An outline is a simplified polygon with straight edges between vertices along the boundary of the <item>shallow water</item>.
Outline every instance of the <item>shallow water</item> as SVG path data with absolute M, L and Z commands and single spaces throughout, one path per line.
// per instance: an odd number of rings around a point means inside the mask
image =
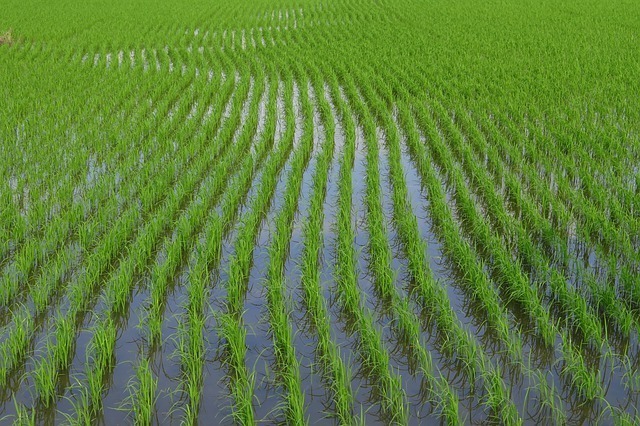
M 221 27 L 211 33 L 202 25 L 188 28 L 178 45 L 124 47 L 108 46 L 95 50 L 77 50 L 74 61 L 99 76 L 153 70 L 182 79 L 183 91 L 163 109 L 161 100 L 138 97 L 150 114 L 166 114 L 160 139 L 152 130 L 147 149 L 139 149 L 139 141 L 128 142 L 133 160 L 129 168 L 117 167 L 89 150 L 79 163 L 77 184 L 69 194 L 72 203 L 84 203 L 80 224 L 99 219 L 104 205 L 114 199 L 114 220 L 144 197 L 127 179 L 173 161 L 179 165 L 166 197 L 203 149 L 180 157 L 183 147 L 175 136 L 184 123 L 200 122 L 192 138 L 202 138 L 213 125 L 212 92 L 198 93 L 200 75 L 210 79 L 223 68 L 213 52 L 226 60 L 253 48 L 278 50 L 300 41 L 290 30 L 328 23 L 315 18 L 318 10 L 280 9 L 263 11 L 270 21 L 262 26 Z M 190 269 L 198 247 L 207 243 L 199 231 L 187 241 L 182 262 L 170 283 L 162 327 L 163 343 L 151 349 L 145 340 L 145 308 L 150 296 L 150 269 L 166 262 L 167 253 L 163 243 L 175 240 L 177 219 L 191 202 L 207 202 L 189 195 L 154 246 L 148 264 L 136 278 L 125 315 L 116 318 L 115 369 L 109 374 L 97 423 L 126 423 L 132 419 L 128 398 L 137 363 L 147 357 L 158 383 L 153 424 L 180 423 L 186 399 L 181 380 L 182 367 L 176 353 L 179 325 L 186 312 Z M 564 371 L 559 336 L 555 348 L 545 348 L 536 340 L 534 325 L 517 303 L 507 300 L 506 292 L 498 292 L 505 302 L 506 321 L 522 341 L 525 372 L 501 367 L 504 387 L 527 424 L 555 422 L 550 413 L 540 411 L 538 378 L 524 373 L 539 372 L 546 384 L 552 385 L 570 424 L 612 422 L 607 403 L 633 415 L 640 404 L 640 386 L 636 378 L 640 361 L 637 328 L 627 336 L 610 335 L 604 348 L 581 349 L 588 367 L 599 372 L 604 393 L 602 401 L 584 402 Z M 89 253 L 81 250 L 73 230 L 56 244 L 39 240 L 43 262 L 35 262 L 28 277 L 19 276 L 15 258 L 23 244 L 12 236 L 2 245 L 1 276 L 31 284 L 54 264 L 51 256 L 66 249 L 71 257 L 56 283 L 49 310 L 37 318 L 24 362 L 9 372 L 0 396 L 0 419 L 15 414 L 14 400 L 37 411 L 37 423 L 65 422 L 65 415 L 73 415 L 91 363 L 86 360 L 96 318 L 106 315 L 107 305 L 100 297 L 102 286 L 91 296 L 91 310 L 80 316 L 69 371 L 60 372 L 58 401 L 47 409 L 37 399 L 32 375 L 53 334 L 57 311 L 63 316 L 70 309 L 66 286 L 85 274 Z M 257 420 L 272 423 L 284 420 L 281 408 L 286 395 L 275 379 L 273 346 L 267 315 L 265 282 L 276 216 L 280 211 L 292 163 L 289 157 L 277 177 L 274 194 L 262 218 L 252 256 L 240 326 L 247 330 L 245 367 L 256 376 L 254 411 Z M 367 150 L 361 126 L 356 126 L 354 167 L 350 170 L 353 193 L 352 210 L 359 296 L 382 335 L 382 343 L 390 355 L 390 371 L 400 377 L 407 396 L 411 424 L 437 422 L 431 402 L 425 398 L 421 372 L 416 372 L 404 343 L 394 333 L 394 321 L 380 302 L 371 273 L 366 199 Z M 303 225 L 308 218 L 312 185 L 324 136 L 319 109 L 313 110 L 314 150 L 303 174 L 286 264 L 286 297 L 305 400 L 305 414 L 312 423 L 333 423 L 331 391 L 318 368 L 317 336 L 309 325 L 301 295 L 300 262 L 304 247 Z M 353 322 L 341 309 L 335 286 L 336 232 L 339 169 L 345 146 L 344 130 L 325 84 L 325 92 L 337 130 L 323 206 L 322 256 L 318 259 L 322 291 L 329 318 L 333 343 L 340 348 L 340 360 L 349 367 L 355 396 L 353 412 L 369 424 L 386 423 L 370 380 L 359 370 L 362 349 Z M 403 138 L 400 152 L 410 205 L 426 248 L 425 256 L 434 279 L 446 292 L 449 304 L 462 328 L 469 331 L 491 363 L 498 366 L 509 360 L 487 323 L 484 308 L 472 301 L 461 272 L 446 253 L 440 232 L 431 221 L 429 195 Z M 422 341 L 433 358 L 434 372 L 443 376 L 459 396 L 461 416 L 467 424 L 489 422 L 482 379 L 471 382 L 460 364 L 442 353 L 434 325 L 412 295 L 406 259 L 394 223 L 388 155 L 383 132 L 378 133 L 381 198 L 397 294 L 408 301 L 411 314 L 420 321 Z M 211 266 L 208 293 L 210 307 L 203 333 L 207 343 L 204 384 L 198 419 L 202 423 L 231 423 L 232 404 L 215 316 L 225 309 L 227 275 L 242 219 L 249 213 L 264 177 L 264 162 L 255 163 L 249 190 L 226 229 L 220 261 Z M 584 280 L 592 276 L 598 285 L 620 287 L 619 265 L 637 265 L 637 259 L 615 259 L 598 240 L 589 241 L 576 225 L 558 231 L 567 253 L 557 253 L 535 237 L 531 239 L 573 287 L 588 294 Z M 50 220 L 69 211 L 63 202 L 54 198 L 67 187 L 30 181 L 7 168 L 10 210 L 27 221 L 40 217 Z M 285 130 L 283 89 L 281 82 L 275 105 L 267 105 L 268 84 L 258 106 L 258 131 L 248 151 L 254 158 L 269 110 L 275 106 L 278 118 L 271 153 L 281 145 Z M 13 311 L 34 312 L 33 296 L 21 289 L 11 304 L 0 309 L 0 346 L 9 340 Z M 294 82 L 294 150 L 303 139 L 300 97 L 306 90 L 312 104 L 317 104 L 316 93 Z M 561 197 L 562 167 L 550 161 L 551 168 L 530 169 L 548 183 L 552 194 Z M 434 165 L 454 220 L 462 228 L 454 190 L 440 170 Z M 112 275 L 132 244 L 129 238 L 98 279 L 103 284 Z M 234 72 L 234 85 L 250 80 L 250 95 L 241 108 L 241 123 L 246 122 L 256 78 Z M 70 139 L 79 144 L 94 140 L 84 127 L 71 125 Z M 464 179 L 480 215 L 488 221 L 486 207 L 466 175 Z M 624 187 L 637 193 L 637 166 L 627 164 Z M 89 250 L 105 236 L 113 222 L 90 233 Z M 538 206 L 539 214 L 554 227 L 557 213 L 547 206 Z M 492 183 L 501 201 L 506 193 L 504 178 L 496 177 Z M 511 221 L 523 222 L 522 212 L 504 203 Z M 525 178 L 517 173 L 530 200 L 539 199 Z M 222 123 L 230 118 L 236 92 L 222 111 Z M 567 190 L 576 191 L 585 184 L 577 177 L 565 185 Z M 226 149 L 237 143 L 242 125 L 223 144 Z M 201 179 L 205 182 L 218 161 L 214 157 Z M 29 138 L 17 127 L 16 142 L 23 143 Z M 474 154 L 475 159 L 489 168 L 489 157 Z M 524 268 L 531 282 L 545 279 Z M 215 203 L 210 214 L 222 215 L 221 202 Z M 127 137 L 125 130 L 119 129 L 108 137 Z M 501 160 L 510 167 L 514 161 L 507 152 Z M 27 238 L 41 233 L 29 224 Z M 638 249 L 640 238 L 631 237 L 631 247 Z M 222 133 L 220 127 L 209 136 L 216 141 Z M 506 235 L 499 238 L 507 244 L 514 238 Z M 552 294 L 542 299 L 543 304 L 551 303 Z M 572 208 L 566 195 L 562 207 Z M 469 232 L 463 232 L 463 240 L 470 241 Z M 125 111 L 114 112 L 122 121 Z M 625 209 L 633 200 L 620 203 Z M 531 155 L 522 148 L 522 158 Z M 483 270 L 491 277 L 490 266 Z

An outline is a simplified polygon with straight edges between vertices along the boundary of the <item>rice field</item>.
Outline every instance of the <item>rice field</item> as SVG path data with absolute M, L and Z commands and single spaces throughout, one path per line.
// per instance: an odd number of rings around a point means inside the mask
M 233 0 L 112 0 L 5 0 L 0 15 L 0 418 L 1 424 L 532 424 L 640 424 L 640 56 L 637 52 L 640 4 L 626 0 L 486 0 Z

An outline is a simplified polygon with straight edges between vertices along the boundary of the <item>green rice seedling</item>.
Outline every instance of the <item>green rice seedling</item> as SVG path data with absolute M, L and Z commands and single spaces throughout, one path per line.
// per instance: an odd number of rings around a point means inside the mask
M 483 378 L 488 384 L 489 392 L 485 401 L 485 404 L 491 412 L 491 417 L 495 416 L 496 419 L 500 419 L 500 421 L 510 425 L 523 424 L 516 409 L 506 393 L 506 389 L 503 388 L 504 384 L 497 369 L 490 372 Z
M 28 426 L 36 424 L 36 411 L 28 408 L 14 399 L 14 406 L 15 414 L 13 417 L 13 424 L 17 426 Z
M 584 356 L 574 346 L 570 338 L 566 337 L 562 342 L 561 346 L 563 357 L 563 367 L 562 371 L 576 391 L 580 397 L 587 401 L 592 401 L 603 396 L 603 391 L 599 372 L 589 370 L 585 363 Z
M 459 405 L 459 400 L 457 395 L 443 378 L 440 378 L 438 383 L 435 387 L 438 391 L 438 395 L 436 399 L 436 410 L 439 411 L 439 416 L 448 424 L 454 424 L 460 421 L 460 414 L 458 409 Z
M 198 410 L 201 398 L 201 392 L 204 370 L 202 361 L 205 356 L 205 349 L 204 342 L 201 335 L 201 331 L 204 327 L 206 318 L 204 316 L 190 310 L 188 322 L 189 331 L 185 333 L 187 341 L 182 343 L 178 348 L 182 361 L 183 372 L 186 377 L 186 392 L 189 398 L 189 403 L 185 408 L 185 421 L 192 424 L 197 422 Z
M 103 371 L 96 368 L 89 370 L 86 376 L 87 384 L 87 392 L 89 405 L 92 413 L 97 413 L 103 410 L 103 405 L 102 396 L 105 389 L 105 386 L 103 378 Z
M 252 405 L 253 397 L 253 384 L 255 380 L 253 374 L 249 374 L 244 363 L 246 348 L 245 343 L 246 330 L 242 327 L 238 327 L 236 320 L 233 316 L 226 314 L 222 314 L 217 319 L 220 325 L 221 337 L 225 339 L 229 354 L 229 358 L 225 362 L 229 368 L 231 381 L 230 385 L 231 395 L 234 401 L 232 413 L 233 419 L 241 424 L 252 424 L 254 417 Z
M 18 366 L 21 361 L 27 356 L 27 349 L 31 336 L 31 331 L 34 327 L 34 323 L 33 319 L 26 308 L 22 307 L 16 307 L 16 312 L 14 317 L 13 326 L 8 331 L 8 337 L 0 345 L 1 356 L 0 365 L 0 383 L 5 383 L 8 372 Z
M 157 398 L 157 380 L 154 376 L 149 364 L 148 360 L 142 360 L 136 368 L 136 380 L 129 383 L 129 389 L 131 400 L 133 416 L 133 420 L 136 425 L 148 425 L 152 423 L 154 412 L 154 408 Z
M 91 406 L 89 390 L 78 381 L 76 385 L 72 386 L 72 390 L 77 390 L 77 394 L 74 395 L 74 399 L 65 396 L 69 401 L 73 409 L 73 414 L 63 413 L 66 423 L 73 425 L 89 425 L 95 421 L 94 412 L 94 407 Z
M 640 374 L 638 365 L 632 361 L 632 359 L 628 356 L 624 356 L 621 363 L 623 368 L 622 382 L 627 390 L 631 392 L 636 392 L 640 391 Z
M 528 374 L 536 376 L 536 384 L 534 387 L 527 390 L 527 405 L 529 405 L 531 390 L 537 394 L 537 402 L 539 411 L 546 414 L 557 424 L 564 424 L 568 421 L 563 410 L 563 403 L 556 391 L 553 383 L 549 384 L 546 375 L 539 370 L 533 371 L 528 370 Z
M 91 341 L 89 353 L 93 353 L 93 358 L 92 363 L 96 369 L 100 370 L 103 372 L 113 367 L 114 365 L 114 350 L 116 339 L 116 329 L 112 320 L 108 319 L 98 324 L 94 330 L 92 339 Z
M 634 415 L 615 408 L 612 408 L 612 415 L 615 426 L 627 426 L 636 425 L 640 419 L 637 413 Z
M 105 387 L 104 378 L 113 368 L 115 364 L 115 357 L 116 329 L 114 323 L 110 318 L 99 323 L 94 329 L 93 334 L 87 353 L 88 353 L 87 366 L 88 396 L 90 405 L 93 410 L 97 411 L 102 409 L 102 393 Z
M 71 359 L 75 336 L 75 327 L 73 318 L 59 314 L 56 320 L 56 329 L 55 334 L 56 344 L 53 353 L 55 365 L 59 368 L 65 368 Z
M 379 155 L 375 125 L 367 113 L 361 102 L 357 102 L 357 97 L 351 84 L 348 88 L 350 98 L 358 112 L 361 123 L 364 127 L 367 150 L 366 202 L 368 210 L 367 221 L 370 235 L 369 242 L 370 267 L 375 277 L 376 286 L 383 299 L 390 303 L 393 284 L 393 273 L 390 267 L 391 254 L 387 239 L 387 232 L 384 225 L 384 215 L 381 204 L 380 177 L 378 161 Z
M 58 369 L 51 358 L 43 357 L 37 361 L 36 365 L 32 373 L 35 389 L 39 399 L 45 407 L 49 407 L 54 403 L 57 397 L 56 387 L 58 376 Z

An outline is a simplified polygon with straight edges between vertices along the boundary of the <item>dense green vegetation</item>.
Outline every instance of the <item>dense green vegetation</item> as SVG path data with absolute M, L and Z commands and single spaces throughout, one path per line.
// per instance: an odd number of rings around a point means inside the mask
M 17 424 L 225 423 L 454 424 L 638 424 L 640 416 L 640 59 L 637 50 L 640 6 L 632 1 L 311 0 L 155 1 L 4 0 L 0 22 L 0 420 Z

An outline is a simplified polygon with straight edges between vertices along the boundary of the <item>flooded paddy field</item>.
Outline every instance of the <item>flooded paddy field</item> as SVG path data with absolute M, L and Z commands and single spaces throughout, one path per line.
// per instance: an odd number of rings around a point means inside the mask
M 0 424 L 639 424 L 640 418 L 640 104 L 634 29 L 640 25 L 640 7 L 628 2 L 564 2 L 561 10 L 550 2 L 365 0 L 349 1 L 292 0 L 79 2 L 11 1 L 0 17 L 0 353 Z

